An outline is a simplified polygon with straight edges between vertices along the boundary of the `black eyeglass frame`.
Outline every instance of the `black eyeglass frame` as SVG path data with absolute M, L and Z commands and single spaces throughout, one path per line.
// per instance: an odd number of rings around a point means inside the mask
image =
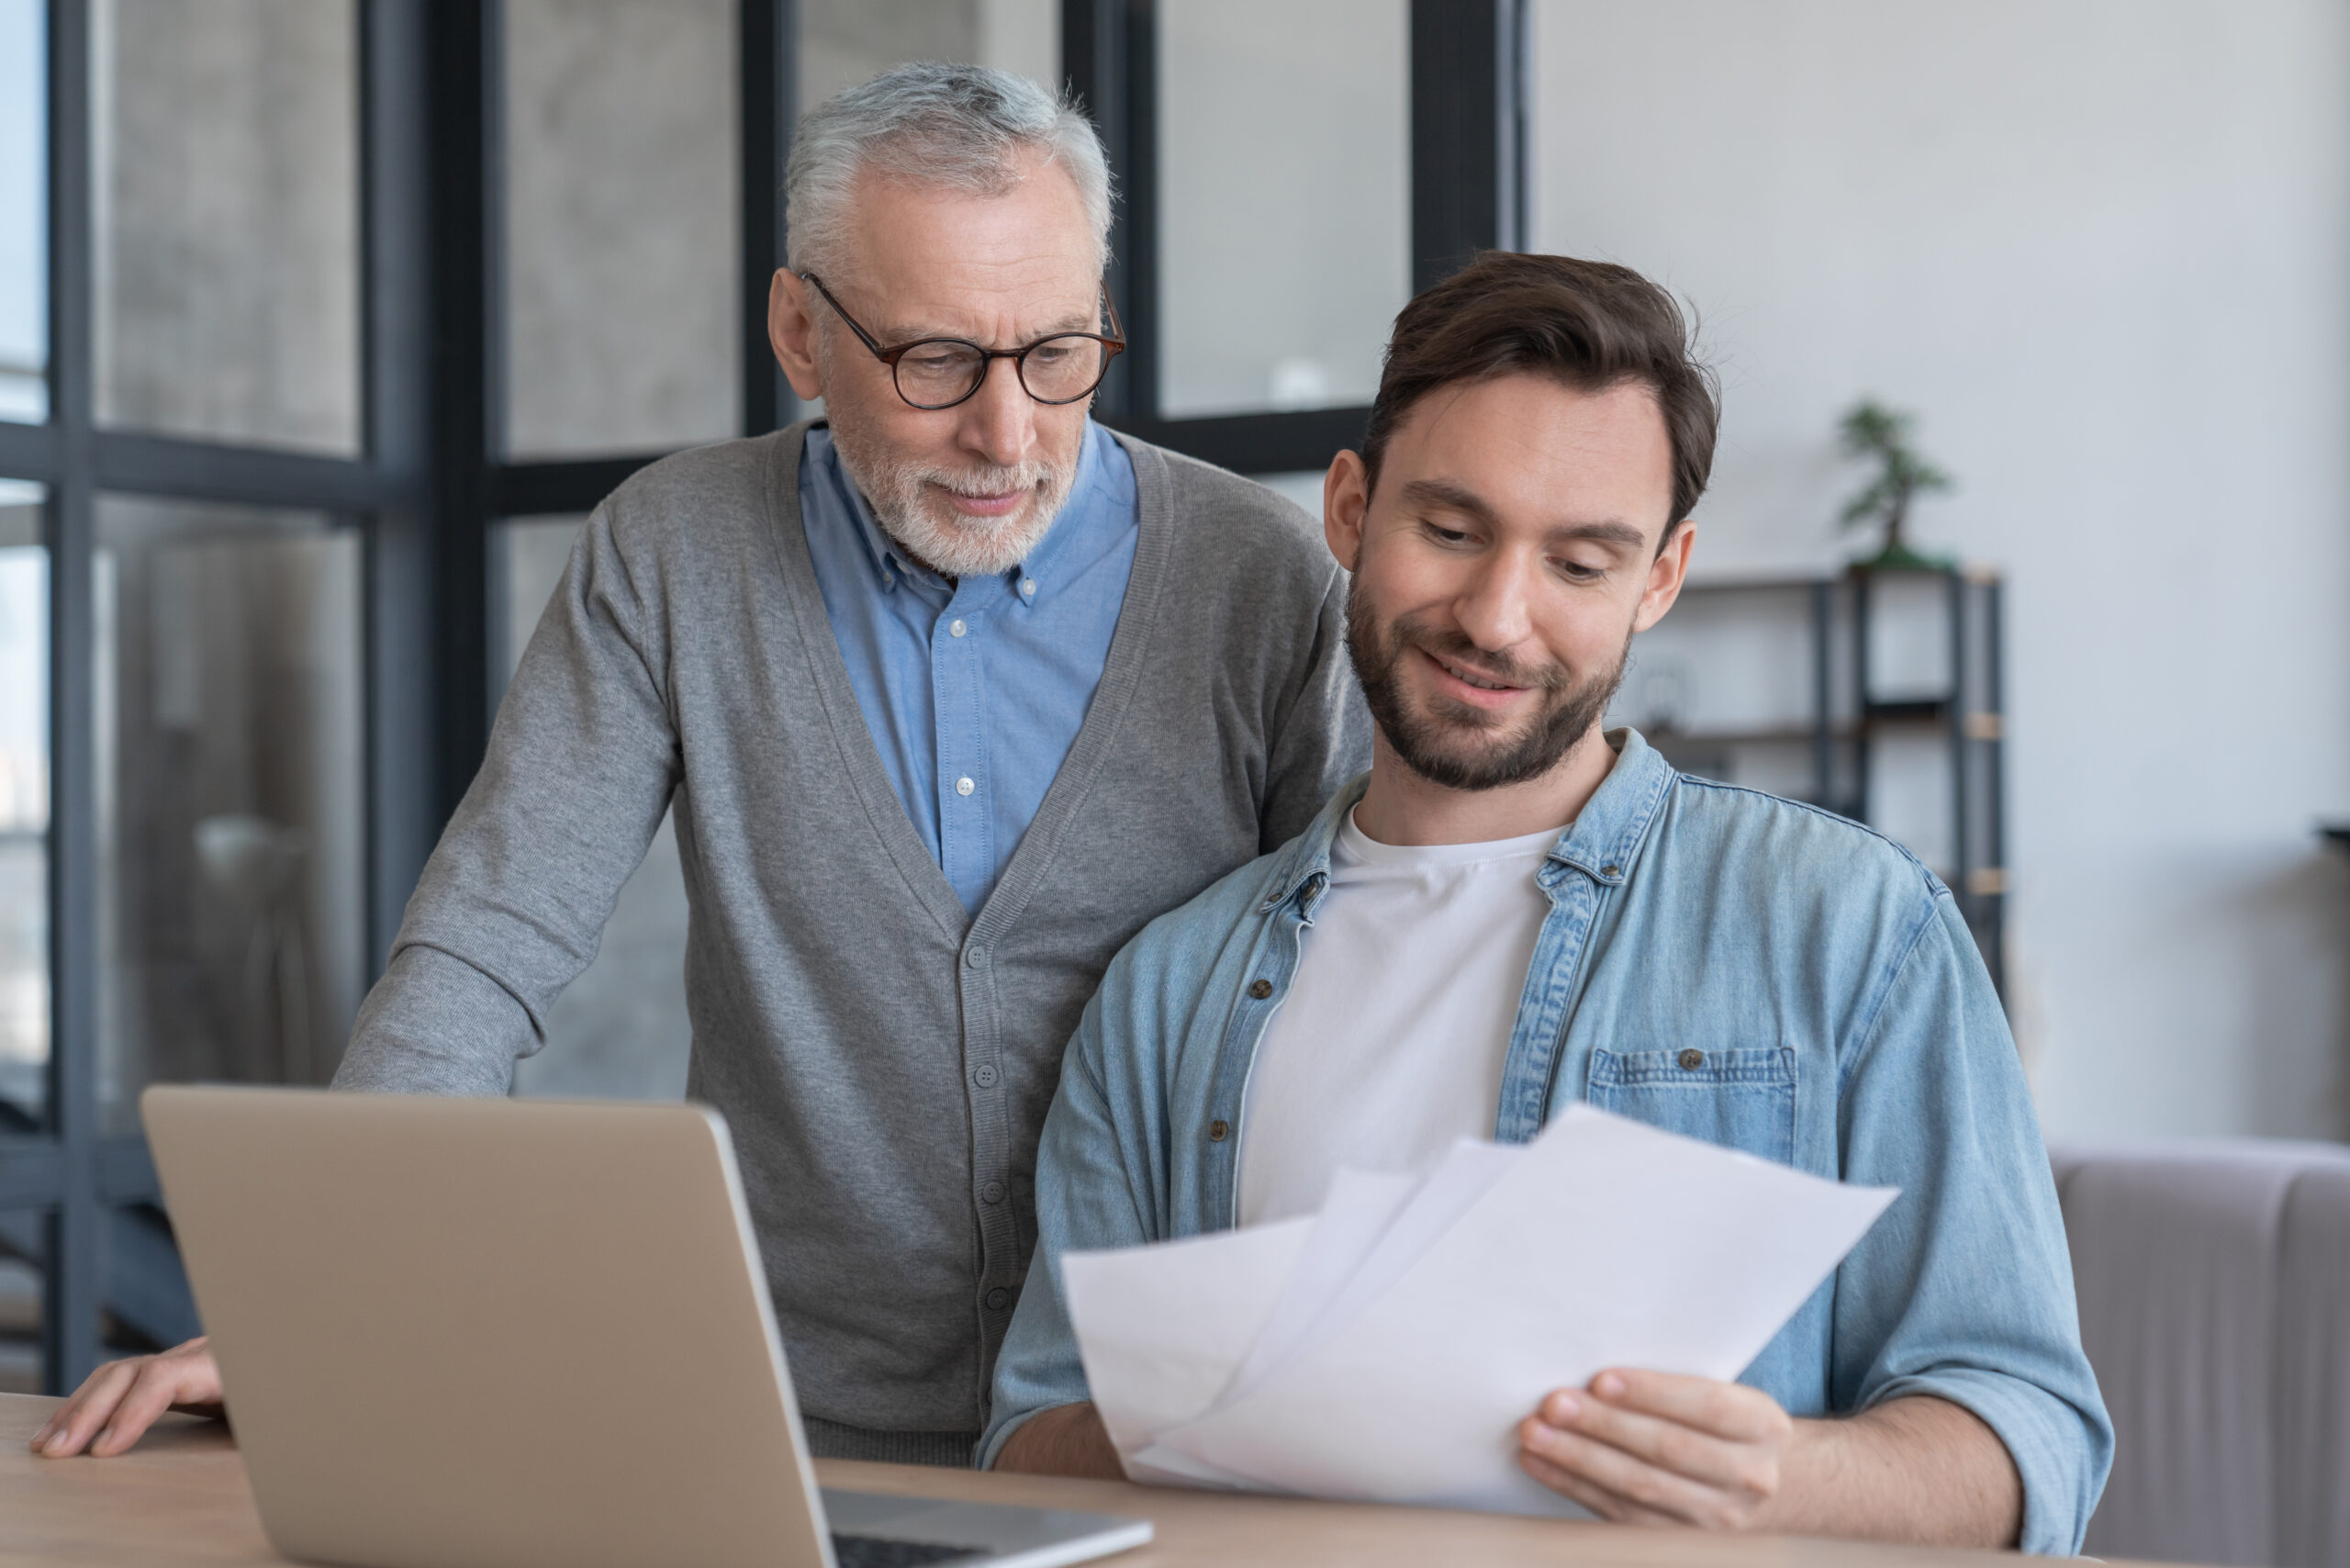
M 878 360 L 891 369 L 893 388 L 908 406 L 929 412 L 955 408 L 972 398 L 985 386 L 990 361 L 1011 359 L 1021 387 L 1034 401 L 1048 406 L 1065 406 L 1083 401 L 1098 390 L 1112 363 L 1128 346 L 1114 305 L 1104 287 L 1101 295 L 1108 333 L 1055 332 L 1016 349 L 991 349 L 968 340 L 942 336 L 921 338 L 886 348 L 843 307 L 815 274 L 805 272 L 798 274 L 816 291 Z M 934 344 L 968 349 L 979 356 L 979 370 L 968 390 L 946 403 L 923 403 L 907 395 L 897 378 L 900 360 L 913 350 Z M 1026 355 L 1046 344 L 1077 338 L 1098 343 L 1103 350 L 1094 380 L 1082 391 L 1069 398 L 1050 398 L 1038 396 L 1024 379 Z

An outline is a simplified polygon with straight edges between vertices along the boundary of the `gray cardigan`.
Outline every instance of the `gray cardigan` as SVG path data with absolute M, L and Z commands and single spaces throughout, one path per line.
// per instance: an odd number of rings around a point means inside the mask
M 1126 438 L 1139 493 L 1136 555 L 1102 679 L 1073 746 L 991 898 L 968 915 L 895 797 L 848 680 L 811 570 L 797 500 L 803 427 L 677 454 L 628 479 L 590 518 L 499 710 L 484 765 L 422 874 L 383 979 L 366 999 L 336 1083 L 359 1090 L 505 1094 L 517 1058 L 539 1048 L 553 999 L 592 958 L 618 892 L 671 805 L 690 908 L 685 969 L 693 1036 L 688 1093 L 720 1109 L 732 1126 L 797 1391 L 820 1451 L 960 1462 L 984 1420 L 992 1364 L 1033 1249 L 1035 1149 L 1066 1044 L 1109 958 L 1147 921 L 1302 830 L 1331 791 L 1367 764 L 1369 724 L 1343 649 L 1345 580 L 1300 510 L 1258 484 Z

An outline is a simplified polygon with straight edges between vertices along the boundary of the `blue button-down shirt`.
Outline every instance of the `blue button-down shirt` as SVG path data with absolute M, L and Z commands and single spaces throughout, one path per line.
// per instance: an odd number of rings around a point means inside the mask
M 2080 1343 L 2065 1235 L 2029 1092 L 1997 997 L 1952 895 L 1928 870 L 1886 839 L 1814 808 L 1678 774 L 1636 734 L 1622 732 L 1617 763 L 1536 876 L 1550 904 L 1520 997 L 1493 1132 L 1503 1142 L 1528 1140 L 1561 1103 L 1576 1101 L 1835 1179 L 1901 1188 L 1901 1196 L 1741 1376 L 1798 1417 L 1856 1411 L 1900 1395 L 1934 1394 L 1972 1410 L 2002 1439 L 2023 1478 L 2026 1551 L 2076 1551 L 2111 1461 L 2112 1430 Z M 1086 1397 L 1085 1379 L 1059 1292 L 1058 1256 L 1220 1230 L 1236 1224 L 1236 1164 L 1251 1058 L 1295 976 L 1302 936 L 1329 883 L 1330 845 L 1361 783 L 1342 790 L 1308 832 L 1152 924 L 1113 961 L 1072 1041 L 1037 1153 L 1037 1254 L 998 1362 L 985 1460 L 1029 1413 Z
M 800 477 L 801 513 L 815 576 L 850 682 L 890 779 L 912 822 L 968 912 L 978 913 L 1016 849 L 1076 737 L 1102 676 L 1133 564 L 1137 536 L 1136 489 L 1131 459 L 1104 429 L 1089 421 L 1078 471 L 1062 513 L 1028 559 L 1004 574 L 950 582 L 913 561 L 879 527 L 844 469 L 827 429 L 809 431 Z

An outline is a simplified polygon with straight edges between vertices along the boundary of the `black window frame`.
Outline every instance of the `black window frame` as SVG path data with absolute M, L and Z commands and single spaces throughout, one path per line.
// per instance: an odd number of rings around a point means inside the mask
M 1126 322 L 1130 346 L 1105 383 L 1095 412 L 1103 424 L 1246 475 L 1321 469 L 1341 450 L 1359 445 L 1370 410 L 1367 406 L 1169 419 L 1159 412 L 1161 312 L 1156 0 L 1062 0 L 1063 71 L 1099 126 L 1120 189 L 1110 282 Z M 1424 290 L 1485 249 L 1523 250 L 1526 237 L 1527 48 L 1530 0 L 1408 0 L 1410 237 L 1412 289 Z
M 316 510 L 347 520 L 364 539 L 367 933 L 371 972 L 378 971 L 425 857 L 480 763 L 490 719 L 488 537 L 499 519 L 586 511 L 658 452 L 515 464 L 502 454 L 498 0 L 357 0 L 364 451 L 334 457 L 102 427 L 95 418 L 91 0 L 47 0 L 50 416 L 43 425 L 0 422 L 0 476 L 42 484 L 50 586 L 50 1064 L 39 1126 L 0 1130 L 0 1210 L 42 1215 L 43 1380 L 52 1394 L 70 1390 L 100 1361 L 105 1308 L 136 1292 L 186 1293 L 169 1247 L 123 1245 L 123 1216 L 161 1204 L 144 1138 L 102 1134 L 97 1088 L 98 945 L 93 567 L 98 494 Z M 1155 9 L 1152 0 L 1061 0 L 1064 71 L 1100 124 L 1123 190 L 1112 282 L 1133 344 L 1102 390 L 1099 417 L 1142 438 L 1250 474 L 1316 468 L 1360 437 L 1366 408 L 1166 420 L 1156 412 L 1158 321 Z M 1482 248 L 1522 243 L 1524 0 L 1411 0 L 1412 277 L 1423 287 Z M 780 184 L 798 105 L 796 0 L 738 0 L 742 431 L 758 435 L 799 414 L 766 339 L 767 286 L 786 252 Z

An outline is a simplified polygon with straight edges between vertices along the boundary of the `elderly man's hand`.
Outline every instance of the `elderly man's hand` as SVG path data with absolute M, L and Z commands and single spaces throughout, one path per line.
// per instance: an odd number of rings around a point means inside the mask
M 1621 1523 L 1678 1524 L 1732 1529 L 1756 1528 L 1781 1490 L 1783 1464 L 1798 1428 L 1772 1397 L 1750 1387 L 1695 1377 L 1642 1371 L 1611 1370 L 1594 1378 L 1587 1390 L 1556 1390 L 1519 1426 L 1520 1462 L 1533 1477 L 1606 1519 Z
M 218 1368 L 201 1336 L 159 1354 L 114 1361 L 99 1367 L 33 1436 L 30 1445 L 34 1452 L 54 1458 L 87 1451 L 95 1457 L 111 1457 L 129 1450 L 164 1412 L 175 1409 L 205 1414 L 221 1413 L 222 1390 Z

